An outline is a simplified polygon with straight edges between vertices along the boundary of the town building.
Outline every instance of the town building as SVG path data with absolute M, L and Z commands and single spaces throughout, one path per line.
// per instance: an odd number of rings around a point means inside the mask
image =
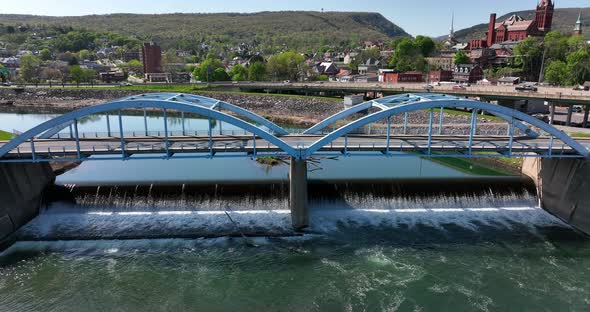
M 441 55 L 433 57 L 428 57 L 427 56 L 426 61 L 431 70 L 437 70 L 453 70 L 455 66 L 454 61 L 454 54 L 449 55 L 451 56 L 445 56 Z
M 323 63 L 319 63 L 314 66 L 314 71 L 319 75 L 325 75 L 331 78 L 334 78 L 340 71 L 336 65 L 332 62 L 321 62 Z
M 480 65 L 473 64 L 460 64 L 455 67 L 453 74 L 453 81 L 460 83 L 475 83 L 480 80 L 484 79 L 484 72 Z
M 138 50 L 134 51 L 128 51 L 124 53 L 122 57 L 124 62 L 129 62 L 132 60 L 140 60 L 141 58 L 140 51 Z
M 99 75 L 99 80 L 105 83 L 120 82 L 126 80 L 125 73 L 121 71 L 109 71 L 107 72 L 100 72 Z
M 382 63 L 378 60 L 373 58 L 369 58 L 363 63 L 359 65 L 358 64 L 358 68 L 359 74 L 363 74 L 362 75 L 370 73 L 376 74 L 378 72 L 380 64 Z
M 141 56 L 141 61 L 143 64 L 143 70 L 145 77 L 145 79 L 151 82 L 153 78 L 159 77 L 162 75 L 153 75 L 162 73 L 162 55 L 161 48 L 157 45 L 151 42 L 143 44 Z M 163 75 L 164 79 L 167 78 Z
M 520 82 L 520 78 L 518 77 L 503 77 L 499 79 L 498 78 L 497 84 L 500 85 L 509 86 L 518 85 Z
M 448 82 L 453 80 L 453 71 L 449 70 L 436 70 L 434 71 L 430 71 L 428 75 L 428 81 L 431 82 Z
M 413 71 L 400 73 L 392 70 L 380 70 L 379 77 L 379 82 L 388 83 L 416 83 L 423 82 L 423 72 Z
M 544 36 L 547 32 L 551 31 L 554 11 L 554 3 L 550 0 L 541 0 L 537 6 L 534 20 L 526 20 L 518 14 L 514 14 L 504 21 L 497 22 L 495 13 L 491 14 L 488 26 L 488 30 L 484 39 L 474 39 L 469 42 L 469 48 L 470 50 L 490 47 L 497 43 L 501 43 L 505 41 L 521 41 L 531 36 Z

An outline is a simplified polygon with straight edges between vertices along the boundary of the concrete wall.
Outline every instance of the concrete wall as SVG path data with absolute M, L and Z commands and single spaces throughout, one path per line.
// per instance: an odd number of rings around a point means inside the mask
M 563 220 L 577 229 L 585 233 L 590 235 L 590 160 L 586 159 L 531 159 L 525 160 L 522 173 L 534 179 L 538 189 L 542 208 Z
M 42 198 L 44 190 L 55 181 L 55 176 L 52 169 L 48 163 L 4 163 L 0 165 L 0 242 L 11 234 L 37 216 Z

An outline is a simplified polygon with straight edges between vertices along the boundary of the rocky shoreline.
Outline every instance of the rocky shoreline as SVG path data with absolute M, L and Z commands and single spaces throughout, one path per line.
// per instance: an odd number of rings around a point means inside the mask
M 330 116 L 343 110 L 343 102 L 315 97 L 295 97 L 261 94 L 193 92 L 193 94 L 211 97 L 234 104 L 254 112 L 276 123 L 296 127 L 309 127 Z M 43 110 L 52 109 L 67 111 L 95 105 L 116 99 L 145 93 L 145 91 L 101 89 L 64 89 L 60 88 L 46 89 L 27 89 L 17 92 L 13 89 L 0 89 L 0 103 L 10 103 L 6 107 Z M 468 129 L 470 124 L 470 116 L 458 114 L 445 114 L 444 120 L 445 126 L 452 125 L 450 131 Z M 410 127 L 420 131 L 429 123 L 429 111 L 418 111 L 410 114 L 409 121 Z M 478 128 L 482 131 L 494 131 L 500 127 L 505 128 L 506 122 L 483 116 L 478 119 Z M 399 128 L 403 123 L 403 118 L 395 115 L 392 119 L 392 124 Z M 434 125 L 438 125 L 439 113 L 435 112 L 434 116 L 435 120 Z

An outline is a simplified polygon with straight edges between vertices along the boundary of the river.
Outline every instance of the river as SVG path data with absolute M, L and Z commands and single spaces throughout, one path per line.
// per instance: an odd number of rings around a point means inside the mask
M 99 190 L 113 184 L 151 188 L 155 182 L 177 185 L 200 183 L 215 178 L 217 182 L 281 182 L 287 178 L 287 166 L 268 168 L 248 159 L 166 160 L 112 162 L 90 161 L 59 177 L 57 182 L 72 190 L 95 187 L 97 191 L 79 195 L 77 204 L 56 201 L 45 208 L 41 215 L 18 233 L 20 241 L 0 255 L 0 311 L 555 311 L 559 310 L 586 311 L 590 303 L 590 245 L 587 239 L 539 208 L 537 198 L 525 189 L 503 192 L 491 188 L 451 195 L 408 195 L 342 191 L 339 197 L 319 196 L 311 201 L 311 227 L 303 236 L 291 233 L 287 199 L 272 193 L 237 197 L 191 196 L 182 191 L 174 195 L 148 193 L 144 195 Z M 445 183 L 438 178 L 470 179 L 475 173 L 456 170 L 424 158 L 360 158 L 320 159 L 309 176 L 314 181 L 341 181 L 375 178 L 422 179 L 424 184 Z M 24 130 L 47 119 L 50 114 L 0 115 L 2 130 Z M 199 238 L 233 229 L 237 226 L 246 232 L 264 230 L 270 235 L 245 239 L 240 237 Z M 143 117 L 127 116 L 123 123 L 133 125 L 133 118 L 139 118 L 128 131 L 141 131 Z M 100 131 L 100 119 L 83 124 L 87 132 Z M 236 223 L 228 221 L 226 210 Z M 199 127 L 208 122 L 194 121 Z

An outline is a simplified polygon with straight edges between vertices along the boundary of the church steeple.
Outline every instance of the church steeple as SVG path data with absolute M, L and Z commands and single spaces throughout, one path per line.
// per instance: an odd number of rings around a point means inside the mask
M 453 12 L 453 14 L 451 16 L 451 28 L 449 32 L 449 40 L 454 40 L 455 38 L 455 12 Z
M 581 17 L 582 12 L 581 9 L 574 29 L 574 35 L 582 35 L 582 20 L 581 22 L 582 16 Z

